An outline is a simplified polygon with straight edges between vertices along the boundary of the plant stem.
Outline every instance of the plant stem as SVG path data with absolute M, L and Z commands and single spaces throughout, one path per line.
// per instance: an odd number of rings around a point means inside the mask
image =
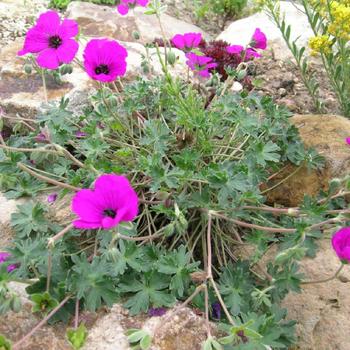
M 76 299 L 75 310 L 74 326 L 75 329 L 77 329 L 79 325 L 79 300 L 78 298 Z
M 49 248 L 54 246 L 55 242 L 62 237 L 69 231 L 74 227 L 73 224 L 69 224 L 68 226 L 54 236 L 48 239 L 48 246 Z
M 60 304 L 53 309 L 45 318 L 41 321 L 27 334 L 17 342 L 13 345 L 13 350 L 21 350 L 20 344 L 21 345 L 26 341 L 38 330 L 57 312 L 62 308 L 71 297 L 71 295 L 68 295 L 62 300 Z
M 48 250 L 48 259 L 47 264 L 48 266 L 46 286 L 46 292 L 50 293 L 49 292 L 50 288 L 51 275 L 52 269 L 52 249 L 51 246 Z
M 78 191 L 82 188 L 75 187 L 71 185 L 67 184 L 57 181 L 45 176 L 41 175 L 30 169 L 22 163 L 18 162 L 17 165 L 18 168 L 26 172 L 34 177 L 38 178 L 38 179 L 43 181 L 63 188 L 68 189 L 75 192 L 76 191 Z
M 41 73 L 43 86 L 44 94 L 45 102 L 48 103 L 47 87 L 46 84 L 45 72 L 43 68 L 41 71 Z
M 342 263 L 341 265 L 335 273 L 335 274 L 328 278 L 322 280 L 310 281 L 305 281 L 301 282 L 302 285 L 306 285 L 315 284 L 325 283 L 331 281 L 335 279 L 339 276 L 340 273 L 343 269 L 345 265 L 345 264 Z
M 206 284 L 205 287 L 204 291 L 205 297 L 205 324 L 208 338 L 211 337 L 211 333 L 209 317 L 209 301 L 208 288 Z
M 223 300 L 220 292 L 212 276 L 209 280 L 212 285 L 216 295 L 219 300 L 220 303 L 226 316 L 230 323 L 234 326 L 236 326 L 236 325 L 225 304 L 224 300 Z
M 284 183 L 291 178 L 298 172 L 300 171 L 303 166 L 304 165 L 300 165 L 291 173 L 279 182 L 270 188 L 267 189 L 261 192 L 261 194 L 264 194 L 278 187 L 282 184 Z

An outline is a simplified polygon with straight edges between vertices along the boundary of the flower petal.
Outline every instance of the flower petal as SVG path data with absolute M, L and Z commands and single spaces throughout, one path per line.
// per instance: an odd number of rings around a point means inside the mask
M 81 220 L 75 220 L 73 223 L 74 227 L 78 229 L 95 229 L 102 228 L 102 226 L 101 222 L 89 222 Z
M 23 49 L 18 52 L 18 55 L 21 56 L 28 53 L 37 53 L 49 47 L 48 35 L 35 29 L 36 28 L 33 28 L 29 30 L 28 31 L 25 38 Z
M 72 62 L 72 61 L 75 57 L 78 51 L 79 47 L 79 45 L 75 40 L 71 39 L 66 39 L 62 44 L 56 51 L 59 62 L 68 63 Z
M 121 4 L 117 6 L 117 8 L 118 12 L 122 15 L 124 15 L 128 14 L 129 10 L 129 7 L 127 5 Z
M 60 18 L 57 12 L 55 11 L 48 11 L 42 14 L 41 14 L 34 28 L 39 31 L 50 35 L 54 35 L 58 33 L 59 28 L 60 24 Z
M 56 49 L 49 48 L 40 52 L 40 53 L 37 58 L 37 62 L 40 67 L 50 69 L 57 69 L 59 66 L 59 61 L 57 55 Z
M 64 19 L 62 22 L 58 31 L 58 35 L 59 34 L 61 38 L 71 38 L 76 36 L 79 32 L 79 27 L 77 22 L 73 20 L 69 19 Z
M 103 199 L 99 196 L 93 191 L 88 189 L 84 189 L 77 192 L 73 198 L 72 203 L 72 211 L 83 221 L 92 223 L 101 222 L 103 218 L 103 212 L 105 208 L 104 206 Z

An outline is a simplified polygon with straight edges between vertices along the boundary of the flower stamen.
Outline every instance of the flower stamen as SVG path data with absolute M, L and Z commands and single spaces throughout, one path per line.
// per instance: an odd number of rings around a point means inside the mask
M 104 216 L 109 217 L 113 219 L 115 218 L 117 213 L 116 212 L 114 209 L 105 209 L 103 212 Z
M 104 64 L 102 64 L 100 65 L 95 68 L 95 72 L 97 75 L 104 74 L 109 74 L 110 71 L 109 70 L 108 66 Z
M 54 35 L 49 38 L 49 47 L 52 48 L 56 49 L 62 45 L 62 40 L 58 35 Z

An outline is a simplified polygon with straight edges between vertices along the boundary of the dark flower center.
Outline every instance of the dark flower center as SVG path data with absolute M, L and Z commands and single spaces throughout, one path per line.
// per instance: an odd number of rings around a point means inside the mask
M 105 209 L 103 212 L 104 216 L 109 217 L 111 217 L 113 219 L 115 218 L 117 213 L 116 212 L 114 209 Z
M 49 46 L 50 48 L 54 48 L 57 49 L 60 45 L 61 47 L 62 41 L 62 40 L 58 35 L 54 35 L 49 38 Z
M 109 69 L 107 65 L 103 64 L 100 65 L 95 68 L 95 72 L 97 75 L 104 74 L 109 74 Z

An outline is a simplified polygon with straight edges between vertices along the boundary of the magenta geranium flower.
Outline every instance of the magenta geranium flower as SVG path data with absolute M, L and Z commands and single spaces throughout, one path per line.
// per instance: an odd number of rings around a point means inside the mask
M 73 222 L 74 226 L 81 229 L 99 229 L 97 228 L 109 229 L 117 226 L 120 222 L 131 221 L 138 215 L 138 198 L 136 193 L 130 184 L 126 177 L 113 174 L 101 175 L 96 181 L 93 190 L 87 189 L 82 189 L 76 193 L 72 201 L 72 211 L 80 218 Z
M 332 238 L 332 246 L 340 260 L 350 263 L 350 227 L 346 227 L 341 229 L 334 234 Z
M 345 140 L 348 145 L 350 145 L 350 137 L 347 137 Z
M 252 39 L 250 43 L 250 46 L 254 48 L 259 49 L 265 50 L 267 46 L 267 39 L 265 34 L 258 28 L 257 27 L 252 37 Z
M 129 11 L 130 9 L 135 7 L 138 5 L 144 7 L 148 6 L 149 0 L 121 0 L 119 5 L 117 7 L 118 12 L 122 15 L 126 15 Z
M 240 54 L 244 51 L 244 47 L 240 45 L 231 45 L 226 48 L 226 51 L 231 54 Z
M 48 11 L 42 14 L 41 14 L 36 23 L 31 29 L 29 29 L 26 35 L 23 49 L 18 52 L 18 55 L 21 56 L 30 53 L 37 54 L 36 60 L 38 65 L 43 68 L 52 69 L 57 69 L 61 63 L 70 63 L 75 57 L 79 47 L 78 43 L 73 38 L 79 33 L 78 24 L 73 20 L 65 19 L 61 22 L 60 18 L 57 12 L 53 11 Z
M 255 58 L 260 58 L 261 56 L 261 54 L 255 50 L 251 48 L 248 48 L 245 53 L 245 59 L 248 60 Z
M 217 64 L 213 62 L 213 58 L 206 56 L 200 56 L 194 53 L 191 52 L 186 54 L 187 59 L 186 63 L 194 72 L 196 74 L 202 77 L 209 77 L 210 75 L 209 70 L 213 68 L 217 67 Z
M 112 82 L 119 76 L 125 75 L 127 66 L 126 59 L 128 55 L 127 50 L 116 41 L 105 39 L 91 39 L 88 43 L 84 51 L 83 58 L 84 56 L 84 66 L 88 75 L 95 80 L 103 82 Z
M 202 34 L 200 33 L 186 33 L 182 35 L 180 34 L 176 34 L 171 40 L 175 47 L 182 50 L 186 51 L 190 51 L 195 48 L 197 48 L 200 44 L 202 40 Z

